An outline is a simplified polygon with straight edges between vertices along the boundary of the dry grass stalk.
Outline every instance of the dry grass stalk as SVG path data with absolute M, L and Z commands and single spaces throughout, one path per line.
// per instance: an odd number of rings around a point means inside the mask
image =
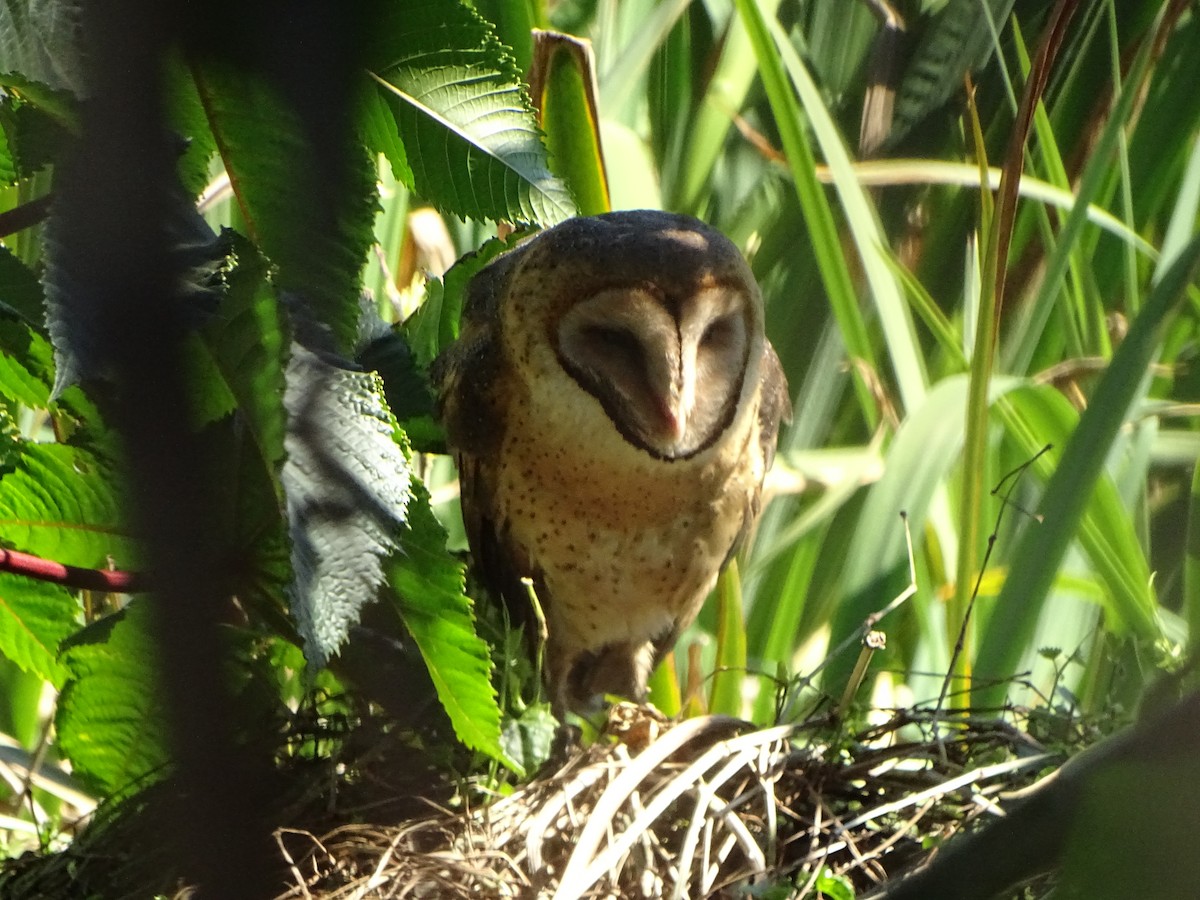
M 627 706 L 618 708 L 610 730 L 625 733 L 578 750 L 554 772 L 545 772 L 506 797 L 465 813 L 448 811 L 399 827 L 344 826 L 319 839 L 308 832 L 280 831 L 278 840 L 294 882 L 283 898 L 549 898 L 694 898 L 732 896 L 732 886 L 792 876 L 797 886 L 812 885 L 824 870 L 846 877 L 862 891 L 924 857 L 923 839 L 945 837 L 980 815 L 996 814 L 1001 791 L 1025 785 L 1052 760 L 1013 727 L 962 719 L 951 733 L 929 741 L 901 741 L 901 734 L 923 729 L 933 735 L 933 720 L 910 710 L 836 748 L 815 740 L 812 726 L 782 726 L 759 730 L 732 718 L 700 717 L 667 728 L 657 737 L 649 713 Z

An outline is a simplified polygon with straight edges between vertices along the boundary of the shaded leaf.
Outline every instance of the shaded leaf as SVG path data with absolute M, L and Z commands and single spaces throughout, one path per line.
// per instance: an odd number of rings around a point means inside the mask
M 274 472 L 283 461 L 286 420 L 283 402 L 285 385 L 284 366 L 287 355 L 287 337 L 278 302 L 269 278 L 269 265 L 257 249 L 238 234 L 229 234 L 232 266 L 224 279 L 224 290 L 218 312 L 202 328 L 201 335 L 212 357 L 212 363 L 236 401 L 237 409 L 248 420 L 250 437 L 255 442 L 265 469 Z
M 68 387 L 82 381 L 105 376 L 103 366 L 108 358 L 107 349 L 98 345 L 99 335 L 105 333 L 98 317 L 105 308 L 91 293 L 91 274 L 77 269 L 78 262 L 62 231 L 64 224 L 53 214 L 44 229 L 46 268 L 42 278 L 46 297 L 46 322 L 55 352 L 56 375 L 53 396 L 57 397 Z M 172 268 L 180 276 L 170 300 L 183 306 L 181 320 L 197 326 L 215 306 L 228 253 L 228 240 L 214 233 L 181 190 L 176 189 L 165 224 L 170 242 Z
M 83 61 L 80 51 L 82 14 L 81 5 L 73 0 L 55 0 L 51 2 L 38 2 L 6 3 L 0 6 L 0 70 L 21 73 L 24 77 L 38 81 L 57 89 L 65 89 L 82 97 L 85 83 Z
M 405 452 L 396 440 L 395 421 L 383 400 L 378 376 L 334 367 L 296 344 L 287 369 L 287 386 L 284 401 L 289 420 L 286 442 L 287 458 L 282 471 L 292 549 L 294 581 L 291 593 L 292 607 L 311 667 L 321 668 L 343 643 L 365 605 L 374 599 L 383 580 L 383 560 L 396 549 L 397 533 L 404 522 L 411 493 L 411 469 Z
M 0 185 L 12 185 L 17 181 L 18 173 L 15 149 L 9 135 L 12 129 L 9 105 L 0 96 Z
M 29 324 L 40 324 L 43 317 L 42 303 L 43 295 L 37 276 L 6 247 L 0 246 L 0 312 L 5 312 L 6 308 L 22 318 Z
M 492 238 L 476 251 L 460 258 L 441 279 L 430 279 L 427 284 L 425 297 L 419 309 L 404 324 L 403 328 L 410 348 L 418 364 L 426 369 L 443 349 L 459 335 L 459 324 L 469 282 L 480 271 L 504 251 L 512 248 L 514 241 L 506 242 Z
M 346 172 L 324 171 L 301 121 L 293 107 L 262 78 L 213 63 L 193 67 L 195 85 L 251 239 L 279 269 L 277 282 L 281 290 L 294 293 L 314 320 L 330 330 L 336 350 L 347 355 L 352 349 L 357 330 L 359 288 L 363 261 L 374 239 L 373 227 L 378 198 L 374 166 L 360 146 L 342 146 Z
M 990 58 L 994 44 L 991 21 L 1000 32 L 1014 4 L 1014 0 L 949 0 L 935 16 L 922 35 L 900 83 L 895 101 L 893 124 L 885 143 L 892 146 L 909 134 L 914 126 L 963 87 L 965 73 L 979 68 Z
M 178 171 L 185 190 L 192 197 L 199 195 L 210 180 L 210 163 L 217 150 L 214 134 L 209 125 L 205 110 L 190 71 L 177 60 L 171 59 L 165 68 L 164 87 L 164 101 L 169 125 L 185 143 L 179 162 Z
M 383 383 L 388 406 L 403 426 L 406 436 L 415 449 L 422 452 L 444 452 L 444 443 L 441 429 L 434 420 L 434 402 L 431 388 L 407 343 L 400 328 L 387 330 L 362 348 L 358 355 L 358 362 L 367 369 L 379 373 Z
M 546 703 L 528 707 L 519 717 L 504 720 L 501 748 L 508 757 L 519 762 L 526 772 L 533 772 L 543 765 L 550 756 L 558 724 Z
M 70 135 L 67 125 L 75 121 L 75 104 L 70 95 L 57 93 L 42 85 L 36 85 L 12 73 L 0 76 L 0 85 L 7 89 L 0 91 L 0 184 L 11 184 L 30 177 L 57 159 L 61 151 L 67 146 Z M 48 105 L 44 108 L 26 93 L 32 88 L 32 95 Z

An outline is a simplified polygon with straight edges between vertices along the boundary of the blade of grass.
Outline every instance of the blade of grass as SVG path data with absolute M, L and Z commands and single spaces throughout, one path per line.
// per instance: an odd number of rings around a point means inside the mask
M 959 551 L 956 561 L 954 592 L 947 610 L 947 647 L 955 647 L 950 654 L 950 670 L 938 701 L 939 711 L 948 687 L 955 687 L 952 697 L 957 707 L 965 704 L 967 697 L 958 687 L 969 682 L 973 647 L 973 630 L 968 618 L 978 562 L 982 553 L 980 533 L 984 513 L 983 482 L 985 474 L 989 411 L 988 397 L 995 355 L 999 313 L 1002 303 L 1002 276 L 997 277 L 1000 230 L 1012 227 L 1012 216 L 1015 206 L 1002 203 L 993 215 L 991 193 L 985 190 L 980 193 L 980 219 L 985 228 L 979 244 L 981 278 L 973 349 L 968 369 L 968 388 L 965 412 L 965 431 L 958 521 Z M 968 116 L 981 183 L 985 178 L 987 165 L 985 144 L 973 97 L 968 95 Z M 1015 194 L 1011 163 L 1006 161 L 1000 188 L 1001 199 L 1009 192 Z M 1009 145 L 1019 153 L 1024 144 L 1014 140 Z M 1008 209 L 1008 220 L 1001 218 L 1000 209 Z
M 979 187 L 981 174 L 977 165 L 940 160 L 895 158 L 860 162 L 853 165 L 858 182 L 865 187 L 910 185 L 915 184 L 957 185 L 965 187 Z M 1083 205 L 1089 222 L 1119 238 L 1147 258 L 1158 260 L 1158 250 L 1132 228 L 1103 208 L 1092 203 L 1082 203 L 1079 197 L 1067 189 L 1026 174 L 1021 179 L 1018 192 L 1023 199 L 1034 200 L 1067 212 Z M 987 169 L 987 185 L 992 190 L 998 189 L 1002 172 L 994 166 Z M 823 167 L 818 167 L 818 177 L 824 182 L 833 180 L 831 174 Z
M 533 61 L 529 77 L 530 93 L 544 133 L 552 170 L 564 180 L 573 193 L 580 216 L 597 215 L 611 211 L 608 182 L 598 121 L 594 59 L 590 43 L 556 32 L 535 30 L 533 37 Z
M 1028 307 L 1022 310 L 1017 327 L 1004 352 L 1007 371 L 1022 373 L 1027 371 L 1034 357 L 1040 336 L 1054 308 L 1062 280 L 1086 217 L 1086 208 L 1096 197 L 1106 177 L 1117 146 L 1120 132 L 1127 124 L 1150 71 L 1152 41 L 1145 41 L 1138 53 L 1106 124 L 1100 134 L 1079 182 L 1077 193 L 1079 203 L 1068 215 L 1058 235 L 1057 242 L 1046 263 L 1040 289 Z
M 996 603 L 996 609 L 980 647 L 975 676 L 984 683 L 1009 677 L 1022 650 L 1027 644 L 1036 620 L 1029 612 L 1042 604 L 1072 537 L 1076 534 L 1086 505 L 1096 485 L 1117 432 L 1148 387 L 1148 372 L 1169 322 L 1200 265 L 1200 237 L 1195 237 L 1156 273 L 1156 283 L 1098 386 L 1068 445 L 1038 507 L 1044 522 L 1023 532 L 1013 557 L 1010 574 Z M 1151 638 L 1159 632 L 1148 584 L 1134 597 L 1122 598 L 1126 615 L 1133 617 L 1127 624 L 1137 633 Z M 986 705 L 1001 702 L 1006 686 L 1002 683 L 976 691 L 974 702 Z
M 983 253 L 980 307 L 970 367 L 958 525 L 960 539 L 954 593 L 948 612 L 948 637 L 956 643 L 949 680 L 969 683 L 974 644 L 973 631 L 968 616 L 981 552 L 981 529 L 984 512 L 983 480 L 987 465 L 990 387 L 1004 302 L 1008 250 L 1011 241 L 1026 144 L 1035 113 L 1074 8 L 1076 0 L 1058 0 L 1031 68 L 1008 144 L 994 215 L 990 209 L 990 194 L 982 193 L 984 233 L 980 246 Z M 981 183 L 986 177 L 986 148 L 973 101 L 969 106 L 977 162 L 981 168 Z M 970 696 L 957 690 L 952 695 L 957 705 L 966 705 Z
M 1194 468 L 1189 497 L 1186 550 L 1184 570 L 1184 612 L 1188 625 L 1188 656 L 1193 659 L 1200 657 L 1200 464 Z
M 806 131 L 807 118 L 790 86 L 777 48 L 762 12 L 754 0 L 734 0 L 744 24 L 760 68 L 760 75 L 779 130 L 788 165 L 809 232 L 809 236 L 834 316 L 838 323 L 848 355 L 864 364 L 873 372 L 880 371 L 859 306 L 857 295 L 842 249 L 832 211 L 815 174 L 815 161 Z M 873 428 L 880 416 L 877 401 L 862 373 L 855 367 L 853 380 L 862 413 L 868 425 Z
M 669 158 L 678 161 L 678 166 L 664 171 L 664 194 L 675 209 L 696 215 L 700 214 L 712 188 L 712 173 L 724 147 L 736 114 L 741 110 L 758 71 L 755 54 L 741 16 L 731 16 L 722 41 L 720 56 L 712 73 L 705 80 L 703 94 L 694 116 L 685 129 L 676 132 Z M 759 8 L 764 16 L 775 16 L 779 0 L 761 0 Z
M 849 153 L 813 79 L 778 22 L 771 20 L 768 25 L 785 67 L 799 98 L 801 109 L 818 142 L 846 217 L 848 228 L 853 239 L 872 300 L 876 306 L 903 406 L 919 405 L 924 397 L 928 380 L 912 320 L 898 281 L 886 261 L 887 240 L 873 205 L 855 176 Z
M 718 607 L 717 654 L 708 708 L 712 714 L 740 717 L 742 712 L 742 687 L 746 674 L 747 662 L 745 621 L 743 615 L 741 584 L 736 558 L 731 560 L 718 579 L 716 590 Z
M 830 643 L 834 647 L 860 627 L 865 618 L 882 607 L 906 585 L 908 577 L 903 529 L 898 516 L 906 511 L 913 534 L 922 535 L 936 497 L 960 456 L 966 425 L 964 416 L 947 412 L 965 409 L 968 395 L 968 377 L 964 374 L 946 378 L 931 387 L 923 406 L 908 413 L 886 454 L 883 477 L 872 487 L 856 524 L 854 536 L 842 567 L 844 572 L 843 595 L 834 617 Z M 829 663 L 824 683 L 829 693 L 840 693 L 854 661 L 844 656 Z M 989 385 L 992 400 L 1023 385 L 1021 379 L 993 378 Z M 949 560 L 958 552 L 953 533 L 941 536 L 943 551 Z M 920 592 L 914 602 L 918 604 L 931 602 L 927 591 Z

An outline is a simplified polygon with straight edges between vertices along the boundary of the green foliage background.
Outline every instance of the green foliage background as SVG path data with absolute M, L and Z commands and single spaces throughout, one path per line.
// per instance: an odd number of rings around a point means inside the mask
M 343 217 L 329 223 L 318 246 L 296 247 L 291 223 L 319 191 L 304 133 L 274 86 L 183 55 L 167 62 L 165 82 L 171 121 L 188 143 L 180 159 L 180 249 L 194 264 L 198 327 L 188 342 L 195 425 L 228 478 L 230 589 L 242 608 L 231 679 L 276 675 L 269 716 L 284 722 L 312 684 L 294 670 L 296 648 L 334 664 L 320 684 L 371 692 L 338 658 L 367 610 L 387 611 L 368 625 L 412 644 L 460 742 L 517 772 L 539 760 L 502 749 L 537 690 L 506 641 L 483 628 L 464 587 L 460 526 L 421 371 L 454 334 L 465 278 L 497 253 L 496 223 L 545 227 L 585 208 L 656 206 L 702 217 L 745 249 L 768 300 L 768 330 L 792 383 L 794 406 L 757 534 L 681 647 L 698 646 L 702 670 L 660 672 L 654 698 L 669 711 L 706 708 L 766 722 L 802 716 L 844 695 L 865 621 L 900 597 L 911 580 L 902 510 L 911 531 L 916 590 L 875 626 L 888 635 L 855 699 L 862 705 L 946 704 L 1045 708 L 1081 721 L 1128 721 L 1148 684 L 1172 686 L 1200 630 L 1200 594 L 1193 545 L 1197 504 L 1197 209 L 1200 204 L 1200 18 L 1187 2 L 1076 2 L 1020 159 L 1022 198 L 1013 215 L 994 215 L 993 198 L 1026 79 L 1052 18 L 1044 2 L 906 1 L 895 6 L 904 29 L 888 31 L 865 5 L 842 0 L 578 3 L 428 1 L 382 4 L 357 82 Z M 50 219 L 0 236 L 0 545 L 79 567 L 138 569 L 138 543 L 128 532 L 112 437 L 91 396 L 104 386 L 85 333 L 61 306 L 71 293 Z M 0 730 L 31 755 L 40 744 L 99 799 L 157 772 L 168 756 L 152 741 L 157 664 L 146 661 L 139 598 L 98 597 L 0 575 Z M 54 190 L 56 165 L 77 141 L 82 79 L 69 4 L 10 4 L 0 18 L 0 211 L 27 209 Z M 286 397 L 316 397 L 352 413 L 328 426 L 349 473 L 370 472 L 382 520 L 332 524 L 303 512 L 325 486 L 313 471 L 291 472 L 300 409 Z M 572 148 L 569 158 L 549 157 L 521 78 L 535 57 L 530 26 L 560 28 L 594 43 L 597 107 L 581 96 L 587 73 L 559 58 L 541 97 L 551 147 Z M 857 137 L 878 116 L 871 72 L 890 65 L 897 85 L 893 131 L 867 159 Z M 330 337 L 320 378 L 294 363 L 316 326 Z M 304 546 L 375 565 L 305 570 Z M 52 823 L 65 798 L 39 786 L 34 820 Z M 420 271 L 480 249 L 426 289 Z M 444 231 L 428 228 L 425 206 L 440 212 Z M 1006 255 L 997 260 L 997 235 L 1012 235 Z

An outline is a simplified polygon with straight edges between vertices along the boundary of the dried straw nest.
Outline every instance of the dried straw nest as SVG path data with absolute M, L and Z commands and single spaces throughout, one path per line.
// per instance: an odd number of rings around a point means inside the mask
M 1057 761 L 1011 723 L 940 716 L 907 710 L 862 733 L 840 738 L 829 720 L 757 730 L 736 719 L 708 716 L 670 725 L 643 707 L 616 706 L 602 738 L 510 794 L 473 810 L 445 811 L 391 828 L 348 824 L 319 837 L 307 831 L 280 829 L 275 837 L 295 883 L 281 898 L 632 898 L 743 897 L 747 886 L 788 880 L 803 898 L 819 878 L 842 877 L 860 894 L 926 858 L 927 847 L 998 807 L 1006 792 L 1028 785 L 1039 771 Z

